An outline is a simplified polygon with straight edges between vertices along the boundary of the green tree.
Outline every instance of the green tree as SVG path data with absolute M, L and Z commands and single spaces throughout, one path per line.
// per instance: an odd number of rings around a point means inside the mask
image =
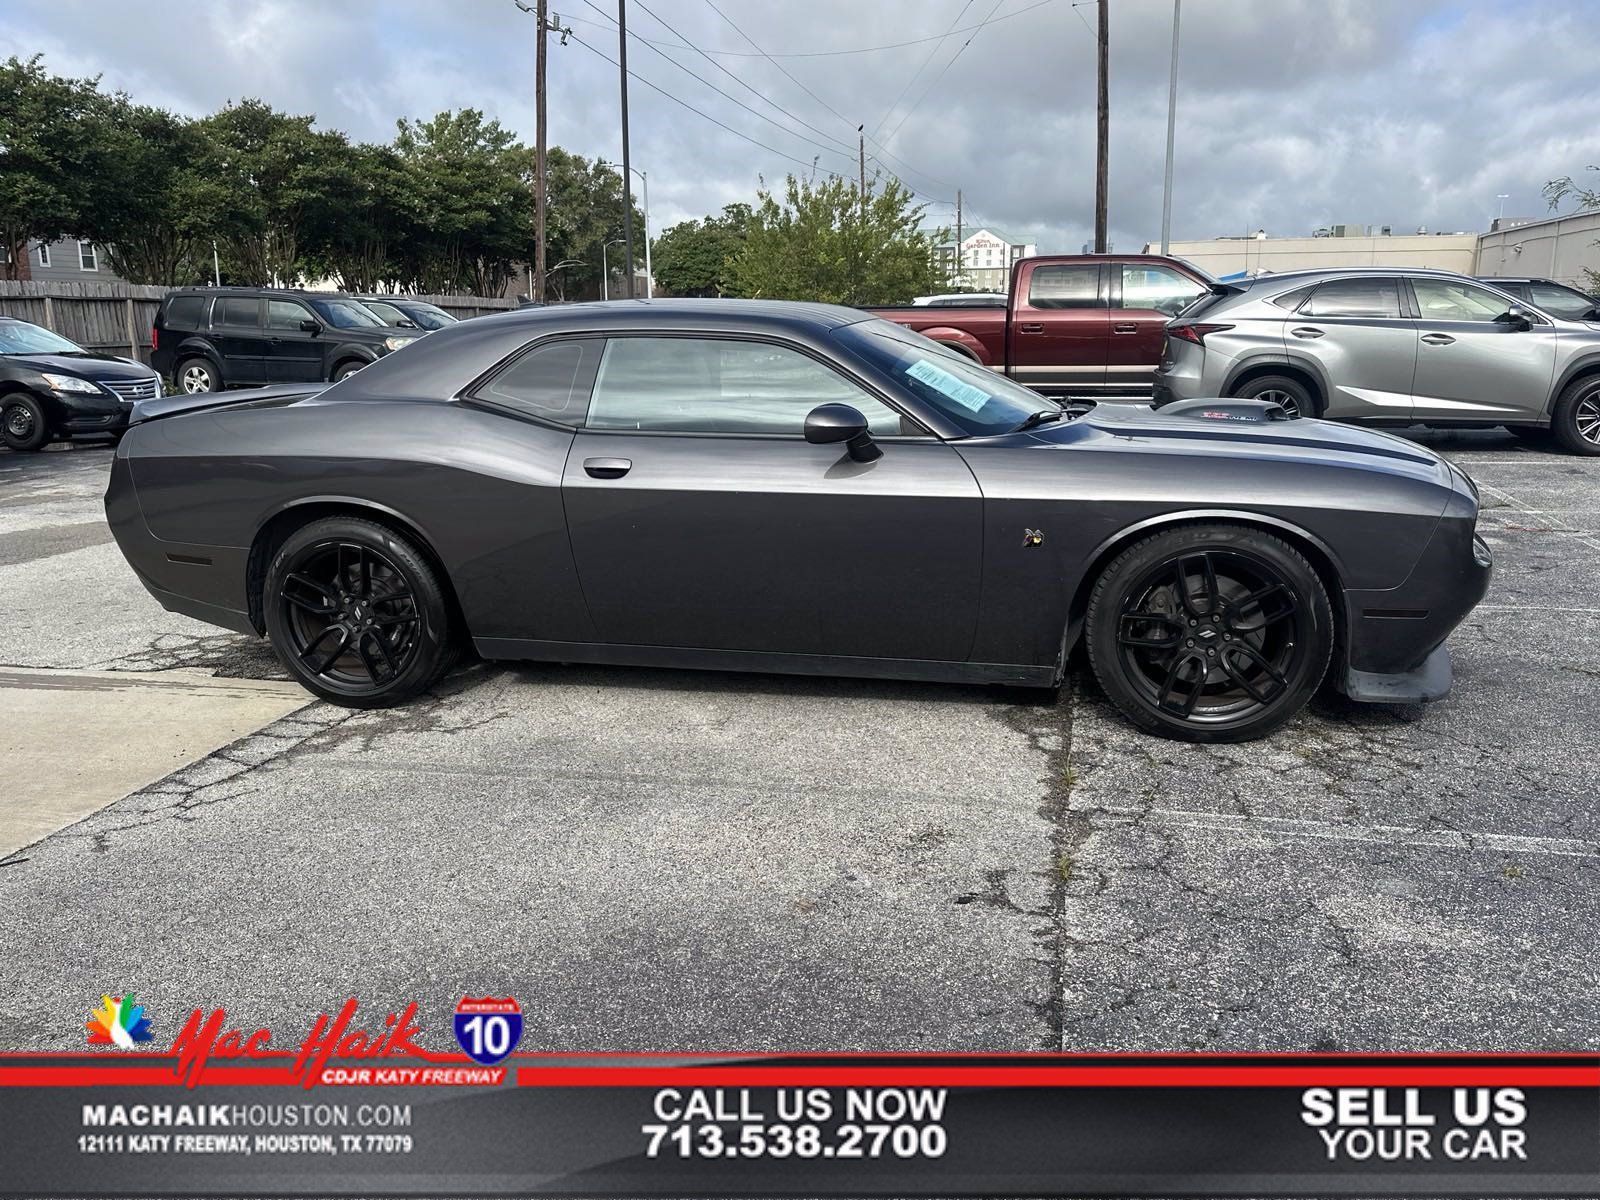
M 603 258 L 616 278 L 623 269 L 623 246 L 612 246 L 602 255 L 602 245 L 623 238 L 623 192 L 620 171 L 596 159 L 589 160 L 556 146 L 547 150 L 547 235 L 548 291 L 558 299 L 600 296 Z M 636 203 L 633 209 L 636 263 L 643 263 L 644 219 Z M 533 247 L 531 232 L 524 261 L 532 261 Z
M 320 205 L 305 235 L 305 264 L 310 275 L 332 278 L 344 290 L 362 293 L 416 285 L 407 263 L 417 238 L 422 235 L 421 208 L 415 173 L 393 147 L 367 144 L 347 145 L 332 153 L 323 182 L 327 203 Z
M 1600 210 L 1600 187 L 1586 187 L 1579 184 L 1571 175 L 1548 182 L 1542 191 L 1552 211 L 1556 210 L 1563 201 L 1570 198 L 1577 202 L 1576 212 Z M 1581 282 L 1584 290 L 1593 295 L 1600 295 L 1600 271 L 1584 267 Z M 1600 165 L 1586 168 L 1590 171 L 1600 171 Z M 1593 243 L 1600 247 L 1600 238 Z
M 871 181 L 864 195 L 853 182 L 837 177 L 817 182 L 789 176 L 781 203 L 772 193 L 760 191 L 743 247 L 733 262 L 733 282 L 739 294 L 751 297 L 811 300 L 856 305 L 903 303 L 938 283 L 932 252 L 944 232 L 930 234 L 920 227 L 924 209 L 897 179 Z
M 108 125 L 112 99 L 99 91 L 97 80 L 69 79 L 47 74 L 37 54 L 25 61 L 13 56 L 0 65 L 0 243 L 8 252 L 4 276 L 17 279 L 30 240 L 52 241 L 81 232 L 93 216 L 93 206 L 107 194 L 97 183 L 110 166 L 113 144 Z
M 721 215 L 682 222 L 667 229 L 652 245 L 653 267 L 658 284 L 671 294 L 681 296 L 722 296 L 729 292 L 733 261 L 743 247 L 752 212 L 748 204 L 738 203 L 725 206 Z

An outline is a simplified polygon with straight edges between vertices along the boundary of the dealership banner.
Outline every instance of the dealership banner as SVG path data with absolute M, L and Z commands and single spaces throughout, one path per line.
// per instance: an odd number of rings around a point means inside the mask
M 0 1193 L 8 1195 L 662 1196 L 1069 1195 L 1600 1195 L 1600 1055 L 985 1055 L 564 1055 L 521 1052 L 522 1013 L 514 998 L 464 997 L 453 1014 L 367 1013 L 353 1000 L 287 1033 L 237 1023 L 223 1009 L 193 1011 L 162 1051 L 133 997 L 107 997 L 88 1025 L 90 1047 L 75 1054 L 0 1054 Z

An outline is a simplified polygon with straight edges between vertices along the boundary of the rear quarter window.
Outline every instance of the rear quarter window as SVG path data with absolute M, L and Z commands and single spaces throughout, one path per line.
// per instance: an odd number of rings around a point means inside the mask
M 197 330 L 204 327 L 206 310 L 211 298 L 206 296 L 181 296 L 171 299 L 168 303 L 163 323 L 170 329 Z

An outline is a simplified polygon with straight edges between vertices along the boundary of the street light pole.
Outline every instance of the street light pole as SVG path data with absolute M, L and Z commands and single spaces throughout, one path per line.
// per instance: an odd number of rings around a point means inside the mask
M 607 250 L 610 245 L 623 244 L 624 239 L 613 239 L 602 244 L 602 276 L 603 300 L 609 300 L 609 274 L 607 254 Z
M 622 143 L 623 195 L 623 223 L 626 265 L 626 294 L 631 300 L 634 296 L 633 241 L 631 194 L 628 180 L 630 158 L 628 124 L 628 85 L 626 15 L 626 0 L 618 0 L 619 72 L 621 95 L 620 103 Z
M 653 298 L 653 275 L 651 253 L 651 213 L 648 195 L 648 179 L 647 172 L 636 168 L 630 168 L 633 174 L 639 176 L 642 186 L 643 212 L 645 224 L 645 259 L 647 299 Z M 615 166 L 618 165 L 600 161 L 602 166 Z
M 1169 96 L 1161 242 L 1160 252 L 1164 256 L 1169 253 L 1174 163 L 1175 121 L 1178 75 L 1179 35 L 1181 0 L 1173 0 L 1172 43 L 1169 83 Z

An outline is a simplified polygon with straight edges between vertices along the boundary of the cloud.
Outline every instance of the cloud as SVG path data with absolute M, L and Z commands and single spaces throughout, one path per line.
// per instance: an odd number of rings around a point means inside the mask
M 1261 229 L 1292 236 L 1333 221 L 1480 230 L 1508 192 L 1507 214 L 1542 215 L 1542 184 L 1600 161 L 1600 131 L 1585 113 L 1600 38 L 1587 3 L 1447 3 L 1437 0 L 1188 0 L 1183 10 L 1173 236 L 1186 239 Z M 1093 199 L 1095 49 L 1093 5 L 1059 0 L 971 33 L 879 53 L 779 59 L 799 84 L 761 57 L 704 57 L 694 49 L 751 51 L 748 43 L 704 0 L 629 0 L 629 29 L 660 45 L 631 44 L 629 66 L 642 77 L 772 149 L 757 148 L 635 81 L 630 88 L 633 164 L 648 172 L 655 229 L 752 197 L 759 180 L 777 184 L 788 171 L 855 173 L 855 125 L 881 131 L 869 154 L 897 171 L 930 202 L 929 220 L 950 223 L 959 187 L 969 224 L 986 223 L 1055 251 L 1073 251 L 1089 238 Z M 290 0 L 207 2 L 192 0 L 12 0 L 0 16 L 0 54 L 43 52 L 54 71 L 103 76 L 139 100 L 197 114 L 250 94 L 365 139 L 388 140 L 396 118 L 472 105 L 533 140 L 533 20 L 507 0 L 395 0 L 377 7 Z M 1111 0 L 1111 229 L 1118 248 L 1133 249 L 1160 235 L 1171 0 Z M 837 50 L 920 38 L 1026 8 L 1030 0 L 807 0 L 716 0 L 716 5 L 768 51 Z M 615 56 L 614 0 L 553 0 L 575 38 L 550 45 L 550 141 L 589 156 L 620 157 L 617 72 L 597 55 Z M 772 120 L 761 120 L 672 64 L 668 57 Z

